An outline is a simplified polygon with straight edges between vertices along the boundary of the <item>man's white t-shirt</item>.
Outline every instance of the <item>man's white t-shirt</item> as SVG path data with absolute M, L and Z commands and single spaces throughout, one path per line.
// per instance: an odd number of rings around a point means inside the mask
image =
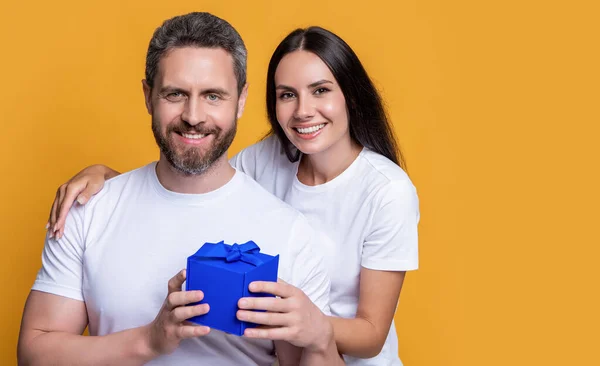
M 205 194 L 181 194 L 169 191 L 159 183 L 154 163 L 121 175 L 105 183 L 104 189 L 84 206 L 73 207 L 68 216 L 63 237 L 59 240 L 47 239 L 42 256 L 42 265 L 32 289 L 58 295 L 85 302 L 89 320 L 90 335 L 104 335 L 149 324 L 157 315 L 166 297 L 168 280 L 186 266 L 187 257 L 193 254 L 206 242 L 244 243 L 251 240 L 257 243 L 263 253 L 280 256 L 278 277 L 302 290 L 320 308 L 328 314 L 329 276 L 319 247 L 324 241 L 308 223 L 304 216 L 266 191 L 248 176 L 238 171 L 224 187 Z M 153 360 L 150 365 L 246 365 L 250 364 L 270 365 L 275 361 L 273 341 L 255 340 L 228 334 L 214 329 L 207 336 L 184 340 L 174 353 Z
M 264 140 L 243 150 L 231 160 L 232 165 L 254 178 L 260 185 L 304 214 L 313 227 L 331 239 L 322 245 L 326 249 L 331 280 L 330 306 L 332 315 L 351 319 L 356 315 L 359 293 L 359 276 L 361 267 L 375 270 L 396 271 L 414 270 L 418 268 L 418 241 L 417 226 L 419 219 L 419 203 L 415 188 L 406 173 L 389 159 L 368 149 L 364 148 L 355 161 L 338 177 L 322 185 L 308 186 L 297 180 L 298 162 L 290 163 L 275 135 Z M 398 357 L 397 336 L 393 322 L 380 355 L 370 359 L 345 358 L 346 362 L 353 365 L 403 365 Z

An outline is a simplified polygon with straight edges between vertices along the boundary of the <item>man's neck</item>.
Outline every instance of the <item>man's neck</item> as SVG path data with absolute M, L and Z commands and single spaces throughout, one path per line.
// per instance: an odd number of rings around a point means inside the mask
M 156 173 L 159 181 L 163 187 L 170 191 L 179 193 L 190 194 L 204 194 L 215 190 L 223 186 L 231 180 L 235 173 L 235 169 L 230 165 L 225 154 L 216 161 L 204 172 L 198 175 L 186 175 L 176 169 L 169 163 L 162 153 L 160 159 L 156 167 Z

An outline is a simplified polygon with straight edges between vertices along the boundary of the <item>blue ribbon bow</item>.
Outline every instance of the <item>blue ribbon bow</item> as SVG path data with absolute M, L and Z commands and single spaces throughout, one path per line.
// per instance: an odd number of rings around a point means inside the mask
M 262 264 L 262 261 L 256 254 L 260 252 L 259 246 L 252 241 L 242 244 L 227 245 L 222 241 L 217 243 L 206 253 L 200 256 L 204 257 L 217 258 L 224 258 L 228 262 L 242 261 L 255 266 Z

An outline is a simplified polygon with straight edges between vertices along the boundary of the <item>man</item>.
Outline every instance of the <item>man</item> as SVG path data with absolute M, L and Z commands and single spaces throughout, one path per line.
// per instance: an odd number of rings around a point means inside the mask
M 146 78 L 143 83 L 146 106 L 152 117 L 152 129 L 161 152 L 159 161 L 112 179 L 87 205 L 74 208 L 68 217 L 63 236 L 58 239 L 47 238 L 42 258 L 43 264 L 26 304 L 22 322 L 18 352 L 19 364 L 199 364 L 214 365 L 273 364 L 275 349 L 281 364 L 333 364 L 341 362 L 335 346 L 331 327 L 320 309 L 327 309 L 329 281 L 320 256 L 314 249 L 317 237 L 302 215 L 263 190 L 258 184 L 229 165 L 226 153 L 235 135 L 237 118 L 241 117 L 247 95 L 246 74 L 246 49 L 238 33 L 225 21 L 206 13 L 194 13 L 170 19 L 155 31 L 147 53 Z M 257 282 L 251 285 L 250 291 L 271 293 L 279 297 L 258 302 L 267 313 L 240 311 L 238 316 L 261 321 L 282 330 L 275 341 L 254 338 L 263 333 L 248 331 L 248 337 L 239 337 L 186 322 L 189 318 L 210 312 L 210 304 L 185 306 L 203 299 L 202 291 L 181 291 L 185 276 L 185 262 L 204 242 L 243 243 L 251 239 L 259 244 L 263 253 L 280 255 L 279 277 L 288 283 Z M 301 321 L 310 332 L 294 331 Z M 87 325 L 92 337 L 81 336 Z

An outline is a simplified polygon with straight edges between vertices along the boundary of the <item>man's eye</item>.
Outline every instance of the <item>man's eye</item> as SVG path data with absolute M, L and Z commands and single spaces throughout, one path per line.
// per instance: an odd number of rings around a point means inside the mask
M 185 97 L 183 93 L 179 92 L 173 92 L 166 95 L 166 99 L 172 102 L 176 102 L 181 100 Z
M 208 100 L 213 101 L 217 101 L 221 98 L 218 95 L 214 94 L 208 94 L 207 96 Z

